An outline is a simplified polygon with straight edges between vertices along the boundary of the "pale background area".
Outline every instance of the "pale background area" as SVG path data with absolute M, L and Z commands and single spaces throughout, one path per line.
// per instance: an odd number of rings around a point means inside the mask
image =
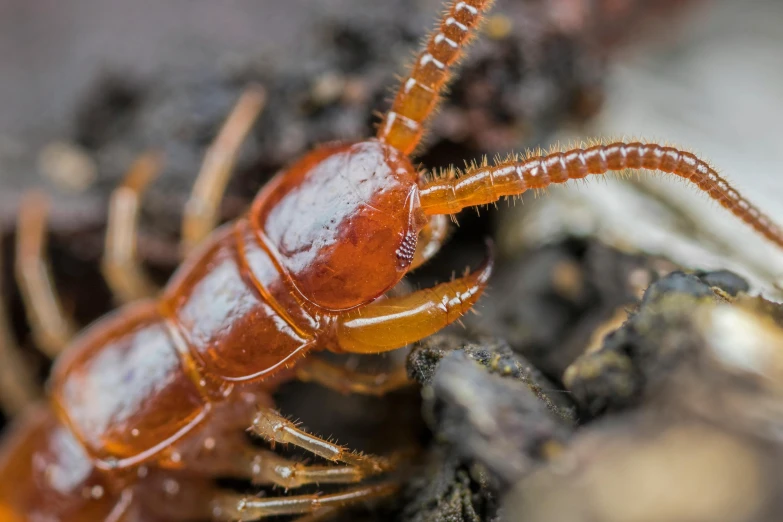
M 584 136 L 637 137 L 679 145 L 705 158 L 753 203 L 779 223 L 783 223 L 783 2 L 776 0 L 720 0 L 694 10 L 679 23 L 676 39 L 668 35 L 627 52 L 612 68 L 603 114 L 586 129 L 572 129 L 559 136 L 564 142 Z M 773 280 L 783 277 L 783 254 L 694 188 L 682 181 L 670 181 L 643 175 L 642 181 L 645 194 L 650 190 L 658 197 L 646 197 L 633 185 L 613 179 L 549 190 L 549 195 L 527 205 L 528 216 L 523 227 L 512 232 L 512 240 L 521 240 L 519 233 L 543 241 L 564 228 L 583 233 L 597 233 L 612 243 L 632 249 L 661 253 L 685 265 L 702 268 L 729 267 L 753 279 L 758 288 L 769 289 Z

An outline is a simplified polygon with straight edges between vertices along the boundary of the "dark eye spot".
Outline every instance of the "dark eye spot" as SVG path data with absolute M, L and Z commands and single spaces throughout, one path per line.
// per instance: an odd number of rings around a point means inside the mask
M 397 263 L 397 268 L 401 270 L 407 268 L 412 262 L 416 249 L 418 235 L 414 232 L 410 231 L 405 236 L 402 242 L 396 251 Z

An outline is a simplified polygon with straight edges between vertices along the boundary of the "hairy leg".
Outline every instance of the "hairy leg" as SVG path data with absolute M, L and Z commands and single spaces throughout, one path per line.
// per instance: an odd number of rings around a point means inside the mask
M 312 483 L 354 483 L 393 466 L 391 461 L 353 454 L 349 454 L 344 466 L 326 465 L 306 465 L 283 457 L 271 451 L 253 445 L 247 437 L 247 425 L 253 425 L 252 431 L 273 442 L 287 442 L 265 436 L 274 432 L 274 427 L 263 432 L 272 423 L 280 424 L 283 431 L 292 426 L 295 433 L 290 442 L 295 443 L 302 435 L 312 442 L 316 438 L 303 432 L 271 409 L 271 402 L 263 392 L 258 394 L 243 392 L 244 396 L 233 402 L 219 405 L 213 413 L 212 421 L 197 433 L 165 452 L 156 466 L 206 476 L 223 476 L 247 479 L 257 484 L 271 484 L 289 489 Z M 337 448 L 337 453 L 349 453 L 344 448 L 324 441 L 324 443 Z M 349 460 L 357 457 L 363 465 L 358 466 Z M 256 431 L 255 426 L 262 427 L 262 432 Z M 341 459 L 329 458 L 335 462 Z
M 363 473 L 367 475 L 374 475 L 388 470 L 393 467 L 393 463 L 385 458 L 353 452 L 344 447 L 308 433 L 300 429 L 292 422 L 271 409 L 263 409 L 257 413 L 249 430 L 272 444 L 273 448 L 276 443 L 294 445 L 324 459 L 341 463 L 358 468 Z
M 282 515 L 309 514 L 313 513 L 319 515 L 315 520 L 324 518 L 320 515 L 328 515 L 332 513 L 324 510 L 344 507 L 393 495 L 398 491 L 399 485 L 392 482 L 381 483 L 381 484 L 358 487 L 336 493 L 320 495 L 316 494 L 274 498 L 260 498 L 226 494 L 216 499 L 214 503 L 213 515 L 220 520 L 241 521 L 249 521 L 272 516 Z
M 171 520 L 198 520 L 209 516 L 223 520 L 250 520 L 278 514 L 309 514 L 307 520 L 314 522 L 337 514 L 342 506 L 391 494 L 397 485 L 390 483 L 379 486 L 361 487 L 339 493 L 273 497 L 260 499 L 220 490 L 210 479 L 219 476 L 243 478 L 258 484 L 271 484 L 288 489 L 310 484 L 341 484 L 358 483 L 369 476 L 391 468 L 394 464 L 388 460 L 351 453 L 342 447 L 309 435 L 264 405 L 268 402 L 263 394 L 248 393 L 243 399 L 231 405 L 226 405 L 215 411 L 215 421 L 191 438 L 175 447 L 164 459 L 167 467 L 178 461 L 181 469 L 152 468 L 143 470 L 144 479 L 139 487 L 138 497 L 148 511 Z M 272 442 L 290 443 L 309 449 L 316 445 L 316 454 L 346 465 L 305 465 L 252 445 L 240 427 L 246 425 L 251 408 L 255 408 L 253 430 Z
M 246 479 L 258 485 L 273 485 L 288 489 L 296 488 L 310 484 L 346 484 L 360 482 L 371 473 L 354 466 L 326 465 L 308 465 L 280 456 L 272 451 L 254 446 L 241 430 L 234 430 L 217 437 L 208 435 L 200 437 L 200 446 L 191 444 L 186 448 L 182 448 L 179 459 L 188 464 L 182 470 L 191 474 L 209 477 L 221 476 Z
M 305 514 L 310 515 L 300 520 L 310 522 L 322 521 L 339 513 L 340 508 L 388 497 L 398 491 L 399 485 L 393 482 L 386 482 L 375 485 L 359 486 L 343 491 L 327 494 L 314 494 L 287 496 L 264 497 L 243 495 L 218 488 L 211 479 L 186 473 L 152 469 L 144 472 L 145 476 L 136 488 L 134 512 L 136 517 L 131 520 L 162 520 L 182 522 L 198 521 L 206 519 L 232 521 L 251 521 L 273 516 Z

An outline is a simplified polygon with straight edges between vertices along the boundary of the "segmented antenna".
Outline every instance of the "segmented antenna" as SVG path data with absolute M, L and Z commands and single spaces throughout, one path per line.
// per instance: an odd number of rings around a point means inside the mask
M 391 108 L 385 115 L 376 137 L 407 155 L 411 154 L 420 141 L 424 130 L 424 125 L 437 105 L 441 91 L 450 77 L 450 69 L 463 53 L 483 15 L 490 7 L 494 0 L 469 0 L 454 2 L 443 18 L 439 26 L 430 36 L 424 49 L 417 57 L 409 76 L 402 83 Z
M 656 170 L 683 178 L 695 184 L 701 190 L 769 240 L 783 249 L 783 233 L 780 228 L 742 196 L 711 167 L 693 154 L 657 144 L 629 143 L 618 142 L 554 153 L 521 160 L 516 158 L 490 166 L 482 166 L 471 168 L 459 178 L 435 180 L 426 184 L 420 192 L 421 204 L 427 214 L 453 214 L 466 207 L 492 203 L 502 197 L 519 195 L 528 190 L 545 188 L 551 184 L 628 169 Z

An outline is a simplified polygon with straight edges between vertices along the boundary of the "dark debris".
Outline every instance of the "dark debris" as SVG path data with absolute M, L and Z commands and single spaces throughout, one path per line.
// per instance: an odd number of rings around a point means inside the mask
M 425 418 L 429 418 L 440 440 L 448 441 L 459 457 L 481 462 L 493 476 L 499 477 L 501 484 L 507 484 L 527 473 L 532 465 L 530 460 L 539 458 L 547 452 L 547 447 L 561 442 L 568 430 L 548 411 L 546 403 L 528 387 L 487 375 L 482 369 L 468 362 L 466 354 L 454 353 L 448 355 L 441 363 L 431 390 L 425 388 Z
M 513 353 L 506 344 L 490 340 L 469 344 L 455 336 L 441 335 L 424 342 L 413 351 L 409 359 L 409 368 L 414 377 L 423 384 L 424 415 L 438 442 L 447 444 L 455 461 L 480 463 L 500 486 L 512 483 L 530 469 L 532 461 L 536 460 L 552 446 L 558 445 L 566 439 L 572 423 L 572 415 L 562 394 L 557 396 L 553 386 L 521 357 Z
M 497 492 L 486 484 L 486 478 L 482 477 L 480 472 L 474 472 L 450 459 L 446 458 L 436 450 L 424 467 L 423 472 L 411 480 L 403 495 L 405 507 L 399 517 L 399 522 L 499 522 Z
M 565 452 L 523 479 L 507 498 L 508 522 L 566 520 L 577 522 L 709 521 L 758 522 L 780 520 L 783 411 L 780 392 L 783 333 L 779 320 L 781 306 L 740 292 L 731 301 L 725 298 L 743 282 L 738 276 L 725 272 L 685 274 L 677 271 L 652 286 L 634 314 L 618 331 L 609 336 L 599 352 L 585 355 L 572 365 L 573 379 L 564 379 L 575 388 L 574 398 L 590 415 L 579 419 L 586 424 L 574 433 Z M 608 385 L 617 365 L 600 364 L 600 359 L 611 360 L 624 357 L 625 379 L 636 392 L 631 396 L 619 387 Z
M 565 385 L 572 393 L 582 415 L 588 418 L 619 411 L 635 406 L 647 396 L 660 391 L 657 387 L 672 369 L 678 366 L 690 351 L 703 344 L 702 337 L 688 326 L 692 323 L 691 312 L 702 302 L 716 303 L 724 300 L 722 295 L 736 294 L 738 287 L 748 288 L 747 283 L 734 273 L 723 270 L 715 272 L 699 272 L 692 274 L 675 271 L 653 284 L 646 290 L 638 308 L 621 327 L 607 336 L 600 349 L 581 355 L 565 372 L 563 378 Z
M 467 316 L 469 326 L 507 340 L 514 350 L 522 354 L 550 379 L 558 383 L 564 370 L 585 348 L 586 341 L 603 322 L 610 319 L 617 311 L 633 304 L 641 291 L 658 276 L 654 260 L 644 256 L 622 253 L 593 241 L 574 238 L 510 257 L 498 266 L 488 291 L 490 298 L 482 302 L 478 316 Z
M 602 343 L 575 359 L 562 378 L 571 394 L 560 394 L 540 373 L 502 341 L 452 334 L 435 336 L 415 348 L 409 359 L 409 372 L 423 383 L 424 417 L 434 434 L 432 455 L 441 460 L 441 466 L 462 467 L 466 477 L 478 476 L 507 501 L 500 519 L 511 522 L 566 520 L 580 522 L 619 521 L 777 521 L 776 492 L 764 484 L 779 484 L 783 414 L 779 384 L 783 375 L 777 366 L 783 359 L 783 334 L 780 305 L 747 295 L 748 284 L 737 274 L 722 271 L 671 272 L 650 285 L 642 297 L 627 307 L 629 318 L 607 335 Z M 453 512 L 452 497 L 441 493 L 434 517 Z M 561 404 L 564 397 L 576 405 L 576 417 L 563 418 Z M 437 478 L 436 467 L 423 472 Z M 555 251 L 568 243 L 546 247 Z M 420 495 L 431 499 L 431 490 Z

